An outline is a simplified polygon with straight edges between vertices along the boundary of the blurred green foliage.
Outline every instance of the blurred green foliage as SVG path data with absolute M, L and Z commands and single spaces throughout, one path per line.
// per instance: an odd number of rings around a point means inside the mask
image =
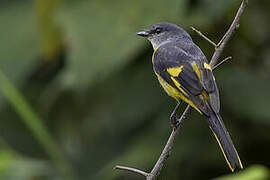
M 270 178 L 269 170 L 266 168 L 262 166 L 258 165 L 254 165 L 254 166 L 248 168 L 242 172 L 239 173 L 233 176 L 234 175 L 228 175 L 221 177 L 213 179 L 215 180 L 256 180 L 254 179 L 262 180 L 266 180 Z
M 232 0 L 223 1 L 197 0 L 146 1 L 142 0 L 134 1 L 79 0 L 75 1 L 67 0 L 14 0 L 10 1 L 0 0 L 0 120 L 0 179 L 10 180 L 33 179 L 37 180 L 50 179 L 82 179 L 104 180 L 143 179 L 133 174 L 112 169 L 117 164 L 127 165 L 148 171 L 152 168 L 168 138 L 170 132 L 169 115 L 175 105 L 174 101 L 165 94 L 158 83 L 152 70 L 151 57 L 152 50 L 148 42 L 135 36 L 135 32 L 161 21 L 169 21 L 179 24 L 187 30 L 209 59 L 214 49 L 206 41 L 190 30 L 188 26 L 195 26 L 216 42 L 222 37 L 232 20 L 240 2 Z M 231 174 L 222 155 L 203 118 L 195 112 L 187 119 L 170 156 L 158 179 L 174 179 L 259 180 L 269 179 L 270 157 L 270 115 L 269 111 L 270 71 L 269 55 L 270 41 L 270 24 L 268 23 L 270 14 L 270 1 L 263 0 L 259 1 L 250 1 L 247 9 L 242 18 L 240 27 L 226 48 L 224 55 L 232 55 L 234 59 L 216 70 L 215 75 L 220 89 L 221 101 L 221 113 L 245 167 L 242 172 Z M 70 167 L 72 176 L 62 170 Z

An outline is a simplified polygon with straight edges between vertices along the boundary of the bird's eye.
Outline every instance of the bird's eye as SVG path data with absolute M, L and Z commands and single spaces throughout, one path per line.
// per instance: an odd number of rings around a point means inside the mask
M 162 29 L 160 28 L 156 28 L 156 30 L 155 30 L 157 34 L 161 33 Z

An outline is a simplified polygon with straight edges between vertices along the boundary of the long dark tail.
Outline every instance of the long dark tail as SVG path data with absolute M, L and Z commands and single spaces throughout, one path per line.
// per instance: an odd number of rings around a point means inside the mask
M 219 145 L 227 163 L 233 173 L 236 168 L 243 168 L 241 161 L 237 152 L 235 148 L 228 132 L 227 131 L 220 115 L 212 111 L 210 117 L 207 117 L 207 121 L 209 126 L 213 133 Z

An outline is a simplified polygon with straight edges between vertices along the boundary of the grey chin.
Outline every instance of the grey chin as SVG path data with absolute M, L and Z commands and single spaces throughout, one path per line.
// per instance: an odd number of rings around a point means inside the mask
M 159 47 L 159 44 L 157 44 L 150 40 L 150 41 L 152 45 L 153 49 L 155 49 Z

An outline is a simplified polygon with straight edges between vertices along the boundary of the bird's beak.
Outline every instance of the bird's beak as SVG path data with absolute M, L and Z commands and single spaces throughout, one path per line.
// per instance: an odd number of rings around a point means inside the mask
M 147 31 L 139 31 L 141 32 L 137 32 L 136 34 L 143 37 L 147 37 L 149 34 L 149 32 Z

